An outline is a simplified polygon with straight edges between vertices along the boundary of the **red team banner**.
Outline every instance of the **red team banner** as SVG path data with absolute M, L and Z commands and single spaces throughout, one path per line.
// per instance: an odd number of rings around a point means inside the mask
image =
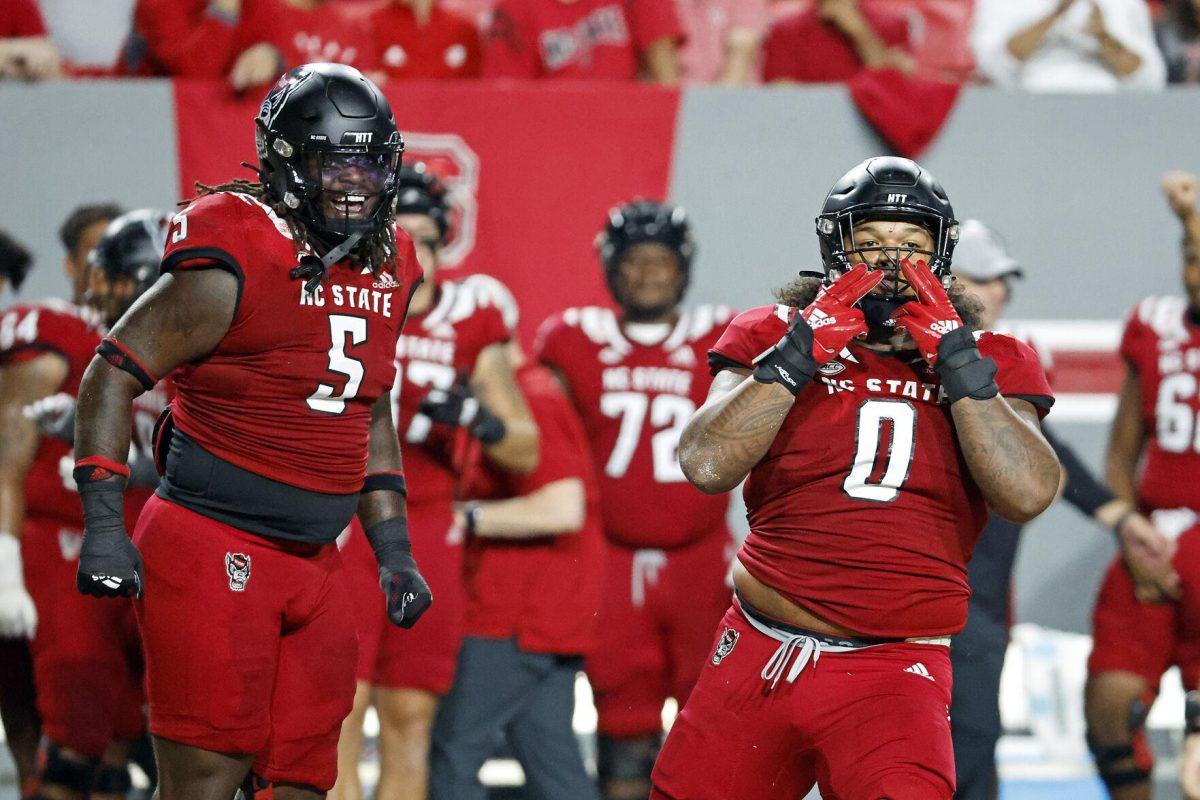
M 528 342 L 542 319 L 570 305 L 611 304 L 592 244 L 611 206 L 637 195 L 663 200 L 668 189 L 680 92 L 648 86 L 532 85 L 501 83 L 420 82 L 390 83 L 385 89 L 408 147 L 404 159 L 425 161 L 446 180 L 455 202 L 455 221 L 445 258 L 464 272 L 486 272 L 503 281 L 521 302 L 521 333 Z M 174 92 L 181 192 L 190 198 L 195 181 L 214 184 L 236 177 L 254 178 L 241 162 L 257 163 L 251 127 L 264 91 L 238 97 L 223 82 L 175 81 Z

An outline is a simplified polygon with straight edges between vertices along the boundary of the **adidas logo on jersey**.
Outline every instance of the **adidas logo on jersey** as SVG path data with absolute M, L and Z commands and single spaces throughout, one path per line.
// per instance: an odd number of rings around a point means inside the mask
M 382 272 L 375 280 L 372 284 L 372 288 L 381 289 L 391 289 L 400 288 L 401 284 L 397 281 L 390 272 Z
M 924 664 L 920 662 L 917 662 L 912 665 L 903 671 L 914 674 L 927 679 L 933 682 L 936 682 L 933 676 L 928 671 Z

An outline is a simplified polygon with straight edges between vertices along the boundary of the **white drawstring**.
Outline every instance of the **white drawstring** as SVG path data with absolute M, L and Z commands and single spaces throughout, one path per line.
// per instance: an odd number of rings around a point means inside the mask
M 635 551 L 632 563 L 631 574 L 631 601 L 633 606 L 638 607 L 644 606 L 646 601 L 647 585 L 657 585 L 660 570 L 667 565 L 667 556 L 665 551 L 658 549 L 642 549 Z
M 787 681 L 792 684 L 810 662 L 815 666 L 819 660 L 822 650 L 822 641 L 811 637 L 802 635 L 792 635 L 782 641 L 761 672 L 762 680 L 771 682 L 768 691 L 774 690 L 787 667 L 788 662 L 796 651 L 799 651 L 787 673 Z

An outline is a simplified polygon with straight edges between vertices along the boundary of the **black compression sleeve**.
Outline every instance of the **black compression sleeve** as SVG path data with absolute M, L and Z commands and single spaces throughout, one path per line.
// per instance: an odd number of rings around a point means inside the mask
M 1054 450 L 1067 474 L 1067 483 L 1063 498 L 1087 516 L 1092 517 L 1099 508 L 1116 498 L 1112 491 L 1097 480 L 1090 469 L 1084 464 L 1074 450 L 1059 439 L 1047 428 L 1043 425 L 1043 434 Z

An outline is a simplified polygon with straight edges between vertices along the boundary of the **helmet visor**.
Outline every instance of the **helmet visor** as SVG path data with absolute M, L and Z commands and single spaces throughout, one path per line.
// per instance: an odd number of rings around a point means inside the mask
M 395 152 L 345 152 L 321 150 L 304 154 L 302 164 L 306 181 L 311 186 L 320 186 L 320 209 L 327 220 L 344 219 L 351 221 L 369 220 L 375 213 L 384 194 L 394 188 L 400 155 Z

